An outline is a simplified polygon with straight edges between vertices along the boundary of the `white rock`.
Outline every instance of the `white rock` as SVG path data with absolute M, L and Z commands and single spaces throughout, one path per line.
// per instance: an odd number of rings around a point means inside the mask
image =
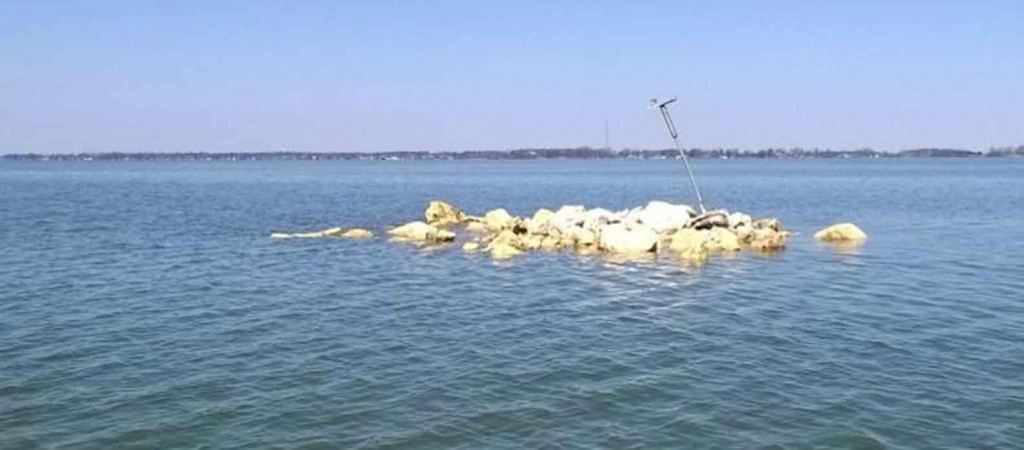
M 562 207 L 553 215 L 549 221 L 552 227 L 557 229 L 564 234 L 572 228 L 582 226 L 585 220 L 586 209 L 582 206 L 574 205 L 568 205 Z
M 602 230 L 599 240 L 600 249 L 613 253 L 638 253 L 656 251 L 660 240 L 658 235 L 652 228 L 641 225 L 628 226 L 622 223 L 618 223 L 609 225 Z
M 503 229 L 510 226 L 514 219 L 505 209 L 500 208 L 487 212 L 484 216 L 482 220 L 488 229 L 495 231 Z
M 842 223 L 830 226 L 817 232 L 813 237 L 817 240 L 825 242 L 841 242 L 862 241 L 867 239 L 867 235 L 859 227 L 852 223 Z
M 420 241 L 447 242 L 455 239 L 455 233 L 445 230 L 441 230 L 433 226 L 427 224 L 421 221 L 415 221 L 392 229 L 387 232 L 396 238 Z
M 695 212 L 692 207 L 685 205 L 676 205 L 661 201 L 650 201 L 636 216 L 637 221 L 653 230 L 657 233 L 668 233 L 687 226 Z

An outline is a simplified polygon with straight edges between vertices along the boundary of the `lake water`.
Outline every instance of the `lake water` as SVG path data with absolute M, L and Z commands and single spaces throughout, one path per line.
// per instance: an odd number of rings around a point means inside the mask
M 620 209 L 658 199 L 691 203 L 680 161 L 318 162 L 0 162 L 0 448 L 465 448 L 704 447 L 733 448 L 1024 448 L 1024 160 L 957 160 L 697 161 L 695 165 L 708 205 L 778 218 L 796 234 L 781 255 L 716 258 L 698 269 L 663 260 L 619 262 L 564 253 L 537 253 L 502 262 L 452 249 L 431 252 L 383 240 L 270 240 L 269 233 L 358 225 L 376 230 L 419 218 L 429 199 L 445 199 L 475 214 L 499 206 L 522 216 L 540 208 L 574 204 Z M 866 246 L 844 252 L 812 241 L 818 227 L 853 220 L 871 236 Z

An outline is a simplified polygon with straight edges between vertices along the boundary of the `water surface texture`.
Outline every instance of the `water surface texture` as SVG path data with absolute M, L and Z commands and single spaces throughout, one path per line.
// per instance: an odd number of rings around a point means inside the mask
M 376 230 L 418 218 L 430 199 L 444 199 L 477 214 L 498 206 L 520 215 L 569 203 L 620 209 L 659 199 L 685 203 L 691 197 L 680 161 L 320 162 L 0 162 L 0 448 L 522 448 L 650 447 L 787 448 L 1024 448 L 1024 160 L 696 161 L 707 204 L 779 219 L 797 234 L 782 255 L 715 258 L 699 269 L 663 259 L 622 263 L 592 256 L 534 253 L 505 262 L 452 250 L 428 251 L 383 240 L 270 240 L 270 232 L 358 225 Z M 812 242 L 815 229 L 840 221 L 855 221 L 871 236 L 865 247 L 842 251 Z

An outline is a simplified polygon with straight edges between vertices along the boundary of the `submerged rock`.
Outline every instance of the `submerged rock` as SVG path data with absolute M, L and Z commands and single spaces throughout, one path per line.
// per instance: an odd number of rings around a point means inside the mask
M 424 213 L 424 216 L 427 223 L 433 226 L 440 227 L 460 223 L 468 218 L 461 210 L 446 202 L 434 200 L 430 202 Z
M 341 237 L 356 239 L 366 239 L 371 238 L 375 235 L 371 231 L 364 229 L 354 228 L 356 229 L 350 229 L 341 234 Z
M 478 220 L 472 220 L 467 223 L 466 228 L 467 231 L 480 232 L 486 232 L 488 229 L 486 225 L 482 222 Z
M 830 226 L 815 233 L 814 239 L 824 242 L 846 242 L 861 241 L 867 239 L 867 235 L 858 227 L 852 223 L 842 223 Z
M 420 221 L 415 221 L 389 230 L 388 233 L 395 238 L 427 242 L 449 242 L 455 239 L 455 233 L 445 230 L 438 229 L 438 228 Z
M 521 254 L 522 252 L 521 250 L 509 244 L 500 243 L 490 246 L 489 250 L 492 257 L 499 259 L 509 258 Z
M 344 229 L 339 227 L 331 228 L 320 231 L 309 232 L 287 233 L 276 232 L 272 233 L 270 237 L 275 239 L 298 238 L 313 238 L 336 237 L 341 237 L 344 233 Z

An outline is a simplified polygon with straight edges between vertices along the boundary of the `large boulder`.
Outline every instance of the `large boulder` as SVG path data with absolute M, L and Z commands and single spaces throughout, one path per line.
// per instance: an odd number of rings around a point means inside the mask
M 661 201 L 650 201 L 642 210 L 636 211 L 631 211 L 628 217 L 658 233 L 668 233 L 687 226 L 696 212 L 693 208 L 687 205 L 676 205 Z
M 815 233 L 814 238 L 819 241 L 826 242 L 849 242 L 862 241 L 867 239 L 867 235 L 858 227 L 852 223 L 842 223 L 830 226 Z
M 392 229 L 388 231 L 390 236 L 400 239 L 428 242 L 449 242 L 455 239 L 455 233 L 445 230 L 438 229 L 438 228 L 420 221 L 415 221 Z
M 549 209 L 541 208 L 535 212 L 535 213 L 531 218 L 527 219 L 525 223 L 528 233 L 544 235 L 548 234 L 551 220 L 555 213 Z
M 511 227 L 515 218 L 508 213 L 505 209 L 500 208 L 498 209 L 492 210 L 486 213 L 482 219 L 482 221 L 489 230 L 498 231 Z
M 751 234 L 746 240 L 746 244 L 750 249 L 766 252 L 772 252 L 784 249 L 786 245 L 786 240 L 790 233 L 783 231 L 778 231 L 769 227 L 763 228 L 754 228 Z
M 660 242 L 659 235 L 652 228 L 642 225 L 636 225 L 628 226 L 624 223 L 610 224 L 602 230 L 599 240 L 599 245 L 602 250 L 612 253 L 622 253 L 624 254 L 649 252 L 656 251 Z
M 740 242 L 736 234 L 726 228 L 716 227 L 707 231 L 709 239 L 705 243 L 705 248 L 713 252 L 733 252 L 741 250 Z
M 500 245 L 508 245 L 520 249 L 525 248 L 524 240 L 523 236 L 515 233 L 511 230 L 504 230 L 492 237 L 488 244 L 488 251 L 493 247 Z
M 467 218 L 466 214 L 457 208 L 450 204 L 442 201 L 434 201 L 430 202 L 424 213 L 426 223 L 438 227 L 461 223 Z
M 704 249 L 704 242 L 709 239 L 709 233 L 706 231 L 700 231 L 690 228 L 684 228 L 679 230 L 671 236 L 671 241 L 669 245 L 670 250 L 677 252 L 689 252 Z

